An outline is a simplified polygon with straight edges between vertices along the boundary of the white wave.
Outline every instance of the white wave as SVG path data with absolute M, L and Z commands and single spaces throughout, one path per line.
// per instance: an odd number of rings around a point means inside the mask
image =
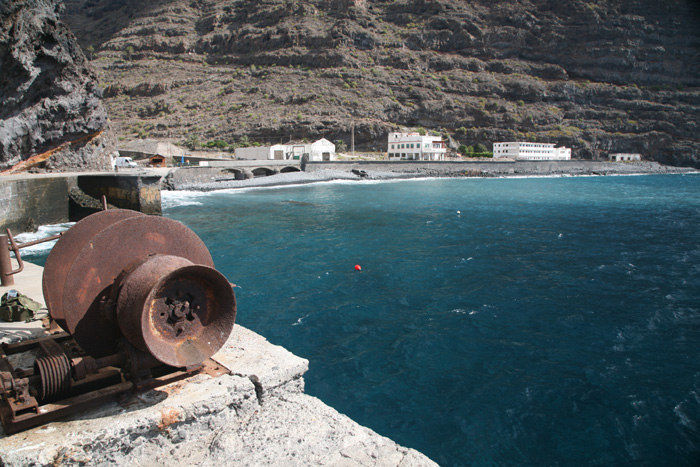
M 76 223 L 73 222 L 66 223 L 45 225 L 40 226 L 36 232 L 23 233 L 13 237 L 18 244 L 30 242 L 56 235 L 67 230 Z M 21 248 L 20 253 L 22 256 L 26 255 L 30 256 L 47 254 L 53 247 L 57 240 L 53 240 L 51 241 L 37 244 L 29 247 Z
M 331 180 L 313 179 L 301 179 L 296 182 L 265 185 L 245 186 L 224 188 L 212 191 L 216 193 L 242 193 L 261 190 L 272 190 L 287 189 L 292 187 L 297 188 L 309 188 L 313 186 L 324 185 L 356 185 L 359 183 L 366 184 L 383 183 L 397 180 L 363 181 L 352 179 L 335 179 Z
M 307 314 L 297 319 L 298 320 L 291 325 L 294 326 L 295 326 L 303 324 L 303 320 L 311 315 L 309 314 Z
M 203 199 L 207 196 L 211 196 L 211 193 L 195 191 L 161 191 L 161 205 L 163 209 L 173 208 L 180 206 L 199 206 L 204 205 Z
M 695 423 L 691 419 L 685 412 L 683 406 L 684 402 L 682 402 L 675 406 L 673 411 L 678 418 L 679 423 L 683 426 L 690 428 L 695 429 Z

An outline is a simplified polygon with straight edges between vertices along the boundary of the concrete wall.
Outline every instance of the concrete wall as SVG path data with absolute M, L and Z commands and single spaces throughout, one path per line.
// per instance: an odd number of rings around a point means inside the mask
M 203 161 L 200 165 L 200 167 L 258 167 L 262 166 L 277 167 L 300 167 L 300 160 L 275 160 L 269 159 L 267 160 L 230 160 L 208 161 Z M 186 167 L 180 169 L 190 169 Z
M 271 148 L 267 146 L 265 147 L 255 147 L 235 148 L 235 154 L 236 158 L 240 159 L 253 160 L 266 160 L 270 158 L 270 154 Z
M 322 170 L 339 170 L 348 171 L 355 169 L 370 171 L 394 172 L 427 176 L 519 176 L 579 175 L 641 173 L 648 172 L 653 166 L 658 167 L 659 163 L 647 161 L 635 162 L 623 164 L 606 161 L 574 160 L 564 161 L 525 161 L 488 160 L 484 161 L 342 161 L 324 162 L 308 161 L 304 166 L 305 172 L 312 172 Z
M 123 209 L 130 209 L 153 215 L 158 215 L 162 214 L 161 207 L 160 185 L 161 177 L 156 175 L 105 174 L 98 174 L 94 175 L 85 175 L 78 177 L 78 187 L 91 197 L 99 200 L 104 195 L 110 205 Z
M 25 175 L 0 177 L 0 233 L 9 227 L 14 234 L 35 230 L 40 225 L 76 221 L 100 208 L 101 195 L 106 195 L 109 204 L 117 208 L 130 209 L 157 215 L 161 214 L 160 176 L 129 174 L 50 174 L 48 175 Z M 85 198 L 92 198 L 93 204 L 89 206 L 78 206 L 71 200 L 69 193 L 77 189 L 82 190 Z
M 71 188 L 77 186 L 77 176 L 13 176 L 15 177 L 0 178 L 0 231 L 4 233 L 8 227 L 15 234 L 36 229 L 39 225 L 65 222 L 69 220 L 69 212 L 68 193 Z

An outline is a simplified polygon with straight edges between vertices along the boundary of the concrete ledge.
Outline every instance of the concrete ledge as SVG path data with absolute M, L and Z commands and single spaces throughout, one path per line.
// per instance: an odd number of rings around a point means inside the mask
M 335 465 L 411 466 L 436 465 L 417 451 L 403 447 L 344 416 L 315 398 L 304 394 L 302 377 L 308 366 L 308 362 L 269 342 L 260 336 L 237 325 L 227 345 L 213 357 L 237 374 L 217 377 L 199 375 L 127 398 L 91 411 L 0 439 L 0 464 L 4 466 L 102 465 L 199 465 L 204 466 L 237 465 L 257 466 L 272 465 L 324 466 Z
M 35 466 L 125 466 L 170 466 L 174 465 L 221 466 L 230 465 L 253 466 L 433 466 L 438 465 L 417 451 L 403 447 L 342 415 L 318 399 L 305 394 L 303 375 L 308 369 L 308 361 L 294 355 L 282 347 L 271 344 L 263 337 L 236 324 L 230 338 L 213 359 L 233 373 L 215 378 L 207 375 L 198 375 L 148 391 L 127 396 L 119 401 L 10 436 L 0 432 L 0 467 Z M 36 300 L 44 301 L 41 292 L 41 267 L 27 263 L 28 269 L 17 276 L 15 288 Z M 16 326 L 27 329 L 27 335 L 43 333 L 39 320 L 32 323 L 0 323 L 0 337 L 18 339 Z

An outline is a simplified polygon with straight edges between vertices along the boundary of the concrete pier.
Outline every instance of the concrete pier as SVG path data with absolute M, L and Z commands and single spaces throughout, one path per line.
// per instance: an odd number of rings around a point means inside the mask
M 318 399 L 305 394 L 303 376 L 308 368 L 308 361 L 294 355 L 242 326 L 235 325 L 233 333 L 225 345 L 212 359 L 229 370 L 231 374 L 217 377 L 198 375 L 148 391 L 26 431 L 9 436 L 0 433 L 0 464 L 5 467 L 26 466 L 95 466 L 116 465 L 166 466 L 177 465 L 218 466 L 234 465 L 253 466 L 431 466 L 437 465 L 418 451 L 400 446 L 332 409 Z M 27 264 L 27 270 L 17 275 L 15 289 L 42 303 L 40 266 Z M 15 339 L 43 332 L 40 323 L 0 323 L 0 333 L 4 339 Z
M 85 173 L 29 174 L 0 176 L 0 231 L 10 228 L 14 234 L 35 230 L 37 226 L 78 220 L 101 208 L 101 197 L 105 195 L 110 206 L 119 208 L 136 210 L 148 214 L 161 214 L 160 192 L 162 179 L 171 169 L 125 170 L 119 173 Z

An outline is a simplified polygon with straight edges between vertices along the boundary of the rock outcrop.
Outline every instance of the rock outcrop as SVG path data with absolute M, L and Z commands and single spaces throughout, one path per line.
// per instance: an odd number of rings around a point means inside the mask
M 57 0 L 8 0 L 0 4 L 0 99 L 0 170 L 42 168 L 52 171 L 109 169 L 110 157 L 115 151 L 116 141 L 103 105 L 95 74 L 72 33 L 57 17 L 63 5 Z

